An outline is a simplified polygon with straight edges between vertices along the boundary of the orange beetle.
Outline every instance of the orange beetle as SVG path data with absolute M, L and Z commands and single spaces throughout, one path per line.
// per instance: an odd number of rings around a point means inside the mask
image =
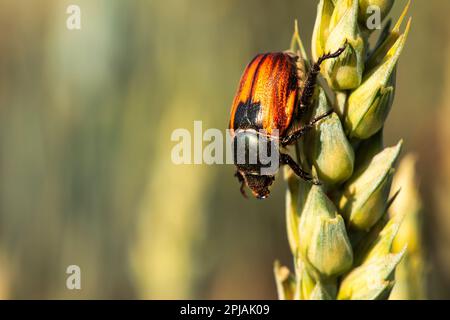
M 338 57 L 344 51 L 345 46 L 331 54 L 324 55 L 310 68 L 302 89 L 300 83 L 304 75 L 297 66 L 298 57 L 292 53 L 282 52 L 259 54 L 248 64 L 241 78 L 239 86 L 232 105 L 229 126 L 234 148 L 234 163 L 237 167 L 236 176 L 241 184 L 241 193 L 245 196 L 244 188 L 247 184 L 256 198 L 265 199 L 270 193 L 269 189 L 275 178 L 275 173 L 263 174 L 261 170 L 267 166 L 260 157 L 261 142 L 271 145 L 278 145 L 274 149 L 278 159 L 277 167 L 282 164 L 288 165 L 300 177 L 313 183 L 318 183 L 306 172 L 287 154 L 279 151 L 278 146 L 284 147 L 294 143 L 309 129 L 318 121 L 329 115 L 331 112 L 326 113 L 314 119 L 304 126 L 298 129 L 294 128 L 293 124 L 297 122 L 310 105 L 321 63 L 327 59 Z M 239 158 L 238 145 L 243 146 L 244 157 Z M 252 163 L 250 159 L 256 159 Z

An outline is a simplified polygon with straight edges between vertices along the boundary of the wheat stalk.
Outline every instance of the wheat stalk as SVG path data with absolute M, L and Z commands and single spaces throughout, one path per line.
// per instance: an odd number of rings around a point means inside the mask
M 407 243 L 407 249 L 402 260 L 396 269 L 396 282 L 393 290 L 389 298 L 393 300 L 417 300 L 426 298 L 425 277 L 425 271 L 426 267 L 421 233 L 422 221 L 422 205 L 420 196 L 418 190 L 418 184 L 416 174 L 416 156 L 412 154 L 407 154 L 401 161 L 398 167 L 398 171 L 394 177 L 392 189 L 401 189 L 399 195 L 389 210 L 389 214 L 393 217 L 397 214 L 407 213 L 394 240 L 392 250 L 398 253 Z
M 367 9 L 375 4 L 384 20 L 393 5 L 393 0 L 320 0 L 312 40 L 312 58 L 315 62 L 322 54 L 334 51 L 347 43 L 345 51 L 336 59 L 327 61 L 322 65 L 321 73 L 334 96 L 331 100 L 321 86 L 316 89 L 315 104 L 309 117 L 313 118 L 329 110 L 335 110 L 332 115 L 315 126 L 296 147 L 298 159 L 305 167 L 309 167 L 321 182 L 319 187 L 298 179 L 289 169 L 284 170 L 288 186 L 286 198 L 286 220 L 289 243 L 294 259 L 294 272 L 276 262 L 274 269 L 279 299 L 387 299 L 393 287 L 395 270 L 405 253 L 406 246 L 393 251 L 393 242 L 406 212 L 398 212 L 390 217 L 387 213 L 399 190 L 391 190 L 394 168 L 402 147 L 402 141 L 391 147 L 384 148 L 382 130 L 394 99 L 396 67 L 410 28 L 411 18 L 407 22 L 405 29 L 400 31 L 409 6 L 409 2 L 393 28 L 389 30 L 390 23 L 386 24 L 375 47 L 370 51 L 369 39 L 372 31 L 366 27 Z M 305 69 L 309 64 L 296 27 L 291 48 L 306 61 Z

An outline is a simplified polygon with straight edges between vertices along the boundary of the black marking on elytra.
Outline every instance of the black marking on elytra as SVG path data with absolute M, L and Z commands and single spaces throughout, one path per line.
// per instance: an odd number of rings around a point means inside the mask
M 253 129 L 257 130 L 262 129 L 263 124 L 262 123 L 261 110 L 261 106 L 259 102 L 255 103 L 249 102 L 241 102 L 238 106 L 235 114 L 233 127 L 236 129 Z

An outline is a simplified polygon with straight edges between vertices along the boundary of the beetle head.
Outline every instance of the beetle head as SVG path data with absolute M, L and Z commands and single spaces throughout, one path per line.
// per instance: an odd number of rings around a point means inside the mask
M 244 177 L 246 185 L 250 188 L 254 196 L 259 199 L 264 199 L 268 197 L 270 193 L 269 187 L 271 186 L 274 180 L 274 176 L 261 175 L 249 174 L 242 173 Z

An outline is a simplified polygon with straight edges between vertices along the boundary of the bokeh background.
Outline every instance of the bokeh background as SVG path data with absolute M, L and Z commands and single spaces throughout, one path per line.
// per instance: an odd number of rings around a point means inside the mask
M 143 298 L 148 299 L 185 298 L 276 299 L 272 270 L 275 258 L 287 264 L 291 263 L 284 225 L 284 182 L 279 178 L 269 199 L 265 201 L 245 200 L 240 195 L 233 167 L 228 165 L 173 165 L 170 152 L 175 143 L 169 139 L 175 128 L 193 129 L 193 120 L 203 120 L 203 128 L 226 128 L 232 99 L 243 68 L 256 53 L 288 49 L 294 20 L 299 18 L 301 35 L 308 48 L 314 22 L 317 1 L 165 0 L 78 0 L 64 1 L 0 0 L 0 298 Z M 429 298 L 450 298 L 450 18 L 450 2 L 443 0 L 413 1 L 410 12 L 413 17 L 412 29 L 398 68 L 396 100 L 385 129 L 386 143 L 391 146 L 401 138 L 405 139 L 405 152 L 415 152 L 418 157 L 418 174 L 424 206 L 423 215 L 426 253 L 427 293 Z M 70 32 L 66 27 L 66 8 L 71 4 L 80 5 L 82 30 Z M 81 290 L 66 290 L 66 267 L 72 263 L 81 267 Z M 397 0 L 390 16 L 397 18 L 407 1 Z

